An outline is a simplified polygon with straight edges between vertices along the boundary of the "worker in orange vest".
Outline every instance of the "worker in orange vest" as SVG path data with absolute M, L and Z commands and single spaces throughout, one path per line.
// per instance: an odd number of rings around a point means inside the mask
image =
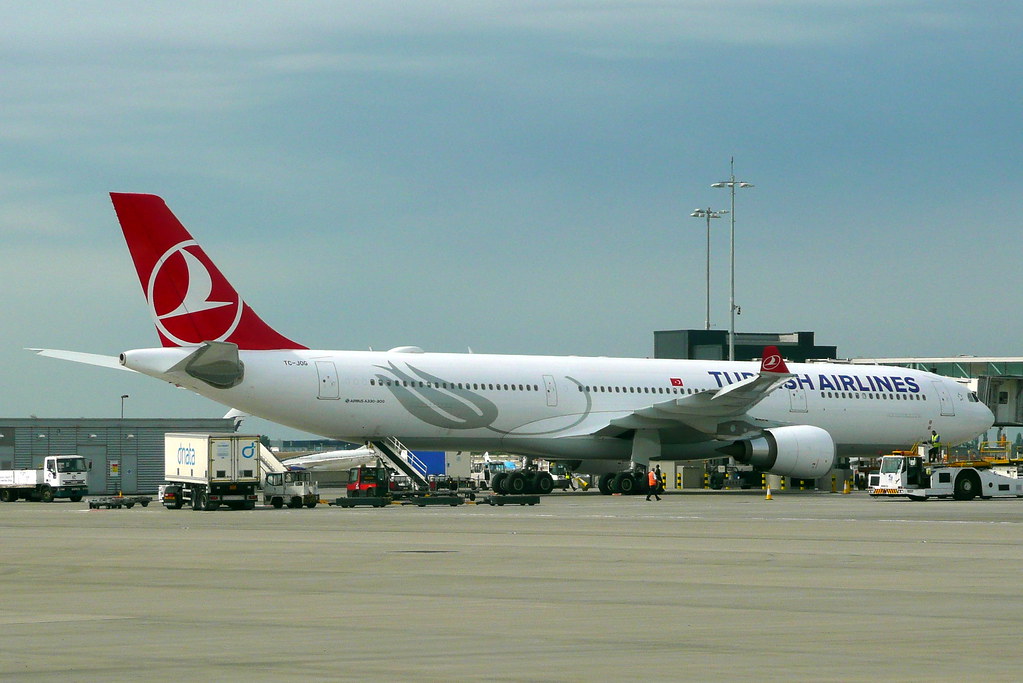
M 660 489 L 660 477 L 658 476 L 659 468 L 658 465 L 657 472 L 650 470 L 648 472 L 648 492 L 646 500 L 649 501 L 651 495 L 655 496 L 658 501 L 662 500 L 658 494 Z

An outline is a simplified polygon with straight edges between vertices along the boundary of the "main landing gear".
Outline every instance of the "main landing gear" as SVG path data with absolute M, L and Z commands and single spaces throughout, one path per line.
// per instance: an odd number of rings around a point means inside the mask
M 619 493 L 623 495 L 646 494 L 649 487 L 647 481 L 647 473 L 635 470 L 629 470 L 613 473 L 605 473 L 598 478 L 598 490 L 605 495 Z

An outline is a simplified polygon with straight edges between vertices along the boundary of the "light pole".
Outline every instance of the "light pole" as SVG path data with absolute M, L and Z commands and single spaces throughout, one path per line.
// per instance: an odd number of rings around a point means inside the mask
M 125 399 L 129 398 L 129 395 L 124 394 L 126 395 L 121 395 L 121 418 L 123 421 L 124 415 L 124 403 Z
M 707 242 L 706 249 L 706 306 L 705 329 L 710 330 L 710 268 L 710 222 L 712 218 L 718 218 L 722 215 L 730 212 L 727 210 L 714 210 L 708 207 L 707 209 L 696 209 L 689 216 L 700 218 L 705 217 L 707 225 L 706 232 L 706 238 Z
M 730 362 L 734 360 L 735 317 L 737 308 L 735 304 L 735 188 L 753 188 L 752 184 L 736 180 L 734 173 L 734 157 L 732 157 L 730 167 L 730 180 L 711 184 L 715 188 L 729 187 L 731 191 L 731 220 L 730 243 L 730 280 L 731 284 L 730 299 L 729 358 Z

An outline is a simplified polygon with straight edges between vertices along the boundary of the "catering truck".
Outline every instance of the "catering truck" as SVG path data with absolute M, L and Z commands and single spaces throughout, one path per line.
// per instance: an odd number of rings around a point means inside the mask
M 257 488 L 260 482 L 259 436 L 253 435 L 194 433 L 166 433 L 165 438 L 165 478 L 169 485 L 162 487 L 163 504 L 168 508 L 179 509 L 187 502 L 194 510 L 215 510 L 222 505 L 235 509 L 253 509 L 258 499 Z
M 80 502 L 88 490 L 88 468 L 83 457 L 76 455 L 46 456 L 40 469 L 22 469 L 0 470 L 0 502 L 11 502 L 21 499 L 47 502 L 51 502 L 56 498 L 67 498 L 74 502 Z

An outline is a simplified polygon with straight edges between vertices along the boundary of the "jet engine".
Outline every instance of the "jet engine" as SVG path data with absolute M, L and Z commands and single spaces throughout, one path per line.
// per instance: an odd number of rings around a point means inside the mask
M 735 442 L 719 450 L 740 462 L 774 474 L 806 479 L 819 478 L 828 473 L 834 465 L 836 447 L 830 433 L 818 427 L 806 425 L 797 425 L 766 429 L 760 437 Z

